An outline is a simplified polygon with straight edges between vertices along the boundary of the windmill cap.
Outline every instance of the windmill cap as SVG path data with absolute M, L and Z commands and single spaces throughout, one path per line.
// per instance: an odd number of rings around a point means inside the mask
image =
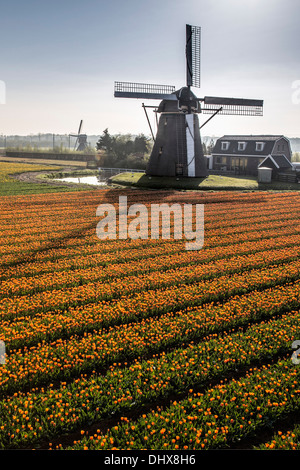
M 190 102 L 190 101 L 197 100 L 197 98 L 195 94 L 191 91 L 189 87 L 185 86 L 179 89 L 180 90 L 175 91 L 176 97 L 177 95 L 178 100 Z
M 178 112 L 178 108 L 185 112 L 190 106 L 193 112 L 197 111 L 200 112 L 200 108 L 199 104 L 198 99 L 194 93 L 190 89 L 190 88 L 185 86 L 177 90 L 170 95 L 176 95 L 176 99 L 172 100 L 166 99 L 162 100 L 158 108 L 158 113 L 165 112 Z

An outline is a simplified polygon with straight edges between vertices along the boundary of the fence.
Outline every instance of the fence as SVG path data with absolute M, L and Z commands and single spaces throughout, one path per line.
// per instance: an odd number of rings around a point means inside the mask
M 134 173 L 144 173 L 145 171 L 146 170 L 138 169 L 118 168 L 107 168 L 99 167 L 99 179 L 101 180 L 105 180 L 109 178 L 118 174 L 127 172 Z

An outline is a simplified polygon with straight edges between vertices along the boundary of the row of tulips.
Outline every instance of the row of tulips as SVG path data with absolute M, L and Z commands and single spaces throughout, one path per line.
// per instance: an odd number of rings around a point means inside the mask
M 56 321 L 55 315 L 60 318 L 66 318 L 66 324 L 75 319 L 77 314 L 97 319 L 97 328 L 107 327 L 113 324 L 122 323 L 153 315 L 160 315 L 164 312 L 213 301 L 223 300 L 233 295 L 240 294 L 256 289 L 262 290 L 270 286 L 278 285 L 297 280 L 300 266 L 300 260 L 295 260 L 286 264 L 272 265 L 272 269 L 266 267 L 235 272 L 230 275 L 224 274 L 211 278 L 205 279 L 205 273 L 199 269 L 200 273 L 198 278 L 193 269 L 185 268 L 176 283 L 175 274 L 161 273 L 159 278 L 151 273 L 144 276 L 134 276 L 117 279 L 111 282 L 97 282 L 65 289 L 40 292 L 31 296 L 22 296 L 2 299 L 0 310 L 2 331 L 8 330 L 15 325 L 19 331 L 31 324 L 37 324 L 42 321 L 46 327 L 49 319 Z M 8 338 L 3 332 L 0 339 L 10 342 Z M 15 318 L 19 320 L 16 324 L 10 322 Z M 29 319 L 24 322 L 25 316 Z
M 298 247 L 300 243 L 299 215 L 300 199 L 297 193 L 216 193 L 128 192 L 128 203 L 173 202 L 205 204 L 205 247 L 197 252 L 186 252 L 182 242 L 154 240 L 99 241 L 95 235 L 97 205 L 103 202 L 116 202 L 120 191 L 95 191 L 0 199 L 1 244 L 0 339 L 6 341 L 7 363 L 0 366 L 0 445 L 4 448 L 28 447 L 69 432 L 76 432 L 90 423 L 112 416 L 127 414 L 141 406 L 151 406 L 154 410 L 133 422 L 125 418 L 109 431 L 86 437 L 71 448 L 220 448 L 258 431 L 271 420 L 275 420 L 299 406 L 295 377 L 300 369 L 290 361 L 292 340 L 299 338 L 300 291 Z M 161 428 L 155 416 L 155 406 L 162 402 L 167 403 L 174 394 L 179 401 L 164 410 L 165 422 Z M 218 388 L 220 396 L 237 392 L 235 400 L 219 400 L 212 391 Z M 202 416 L 211 416 L 212 402 L 217 422 L 208 421 Z M 224 378 L 236 374 L 241 378 L 229 382 Z M 267 363 L 264 370 L 253 369 L 262 362 Z M 271 365 L 279 355 L 287 360 Z M 195 404 L 195 414 L 190 413 L 189 403 Z M 250 408 L 256 401 L 262 412 Z M 284 378 L 282 382 L 278 378 L 279 368 Z M 196 394 L 186 392 L 196 388 Z M 226 407 L 228 418 L 222 413 Z
M 300 369 L 292 365 L 289 357 L 274 364 L 269 364 L 259 368 L 252 367 L 247 374 L 241 378 L 218 384 L 204 392 L 195 392 L 190 388 L 190 395 L 180 401 L 175 401 L 165 409 L 158 407 L 134 420 L 130 420 L 125 416 L 105 433 L 100 430 L 93 434 L 85 436 L 66 448 L 71 449 L 95 449 L 99 450 L 108 449 L 142 449 L 159 450 L 188 449 L 197 450 L 223 448 L 237 444 L 243 439 L 249 438 L 286 415 L 300 410 L 299 384 Z M 58 444 L 56 448 L 61 449 L 64 445 Z
M 26 263 L 20 263 L 10 266 L 0 267 L 1 278 L 4 284 L 6 279 L 16 283 L 15 278 L 24 278 L 25 283 L 27 278 L 32 277 L 32 283 L 39 278 L 41 274 L 71 270 L 95 267 L 114 269 L 115 265 L 120 265 L 120 270 L 126 267 L 125 263 L 136 263 L 141 269 L 145 264 L 146 260 L 155 258 L 159 268 L 165 260 L 165 265 L 180 265 L 180 259 L 183 264 L 191 264 L 207 262 L 214 259 L 226 258 L 239 254 L 247 254 L 270 249 L 274 247 L 281 248 L 297 244 L 299 240 L 299 225 L 297 220 L 295 224 L 284 228 L 285 229 L 268 231 L 263 237 L 261 232 L 253 239 L 249 241 L 237 240 L 233 244 L 208 246 L 198 251 L 187 251 L 183 249 L 181 244 L 172 242 L 165 243 L 161 241 L 154 243 L 149 240 L 137 246 L 130 243 L 123 243 L 122 250 L 113 243 L 110 250 L 99 253 L 94 246 L 83 254 L 82 250 L 70 251 L 66 248 L 61 250 L 62 255 L 54 259 L 34 260 L 26 259 Z M 57 256 L 57 248 L 55 252 Z
M 121 241 L 114 242 L 110 241 L 104 245 L 108 247 L 103 251 L 99 250 L 100 246 L 96 239 L 95 233 L 93 233 L 93 243 L 87 243 L 86 239 L 82 240 L 80 245 L 73 247 L 66 246 L 65 240 L 61 241 L 55 241 L 53 245 L 45 246 L 42 250 L 30 251 L 28 255 L 22 252 L 22 257 L 16 259 L 16 253 L 5 254 L 5 262 L 3 267 L 0 272 L 2 278 L 17 276 L 28 273 L 39 273 L 39 270 L 47 269 L 43 266 L 48 262 L 51 270 L 51 264 L 55 269 L 62 269 L 67 268 L 69 263 L 75 262 L 77 258 L 81 261 L 83 256 L 87 258 L 87 262 L 99 257 L 99 261 L 102 265 L 122 261 L 123 257 L 129 260 L 136 256 L 143 257 L 150 256 L 153 251 L 160 249 L 170 253 L 185 251 L 181 242 L 175 243 L 171 241 L 157 243 L 157 241 L 150 240 L 144 241 L 126 241 L 122 243 Z M 299 233 L 299 228 L 298 219 L 293 221 L 285 220 L 266 230 L 246 231 L 235 233 L 230 237 L 228 233 L 222 233 L 222 238 L 216 236 L 212 237 L 209 233 L 205 233 L 205 249 L 201 251 L 201 254 L 213 251 L 217 248 L 232 248 L 242 243 L 265 239 L 266 243 L 270 239 L 284 236 L 292 236 Z
M 39 207 L 41 211 L 56 212 L 63 216 L 65 214 L 84 213 L 84 208 L 91 205 L 96 205 L 101 202 L 114 203 L 118 200 L 119 195 L 126 195 L 130 204 L 140 201 L 146 205 L 149 201 L 156 203 L 165 202 L 171 204 L 175 202 L 186 203 L 199 203 L 207 205 L 217 204 L 225 211 L 229 204 L 234 210 L 240 211 L 245 208 L 254 209 L 262 204 L 266 207 L 277 207 L 279 202 L 281 206 L 291 203 L 296 204 L 300 201 L 298 192 L 278 193 L 236 193 L 220 192 L 216 193 L 202 192 L 188 192 L 188 193 L 168 191 L 137 191 L 134 193 L 127 190 L 121 190 L 101 191 L 96 192 L 92 191 L 88 191 L 77 193 L 51 194 L 50 193 L 46 199 L 43 194 L 25 197 L 24 196 L 1 198 L 0 205 L 2 219 L 11 224 L 11 213 L 13 210 L 17 217 L 22 217 L 28 213 L 38 218 L 36 208 Z
M 0 382 L 2 393 L 11 393 L 25 386 L 34 386 L 67 377 L 74 377 L 77 373 L 90 371 L 96 368 L 103 370 L 115 362 L 131 359 L 159 352 L 195 340 L 199 340 L 206 335 L 247 325 L 300 307 L 300 281 L 297 282 L 233 297 L 226 302 L 205 304 L 201 307 L 188 307 L 184 310 L 164 314 L 134 321 L 134 309 L 131 318 L 133 323 L 122 324 L 101 331 L 100 325 L 95 323 L 95 311 L 83 310 L 81 317 L 76 319 L 71 311 L 67 323 L 66 318 L 50 318 L 48 324 L 35 318 L 31 330 L 25 326 L 24 335 L 18 338 L 18 329 L 14 332 L 16 349 L 11 349 L 7 362 L 0 370 Z M 45 340 L 35 345 L 25 347 L 26 341 L 25 333 L 29 336 L 38 335 Z M 69 328 L 74 332 L 76 321 L 82 336 L 74 335 L 63 340 L 63 334 Z M 128 315 L 129 302 L 123 312 Z M 132 309 L 135 308 L 136 299 L 132 299 Z M 115 308 L 115 314 L 120 315 L 120 308 Z M 154 296 L 154 306 L 157 306 L 157 300 Z M 105 313 L 102 322 L 108 317 Z M 83 334 L 84 324 L 87 332 Z M 18 349 L 18 345 L 23 345 L 22 349 Z M 90 323 L 90 333 L 87 327 Z M 96 325 L 100 331 L 95 331 Z M 57 331 L 58 339 L 54 336 Z
M 104 281 L 97 281 L 82 285 L 39 292 L 35 294 L 3 298 L 0 307 L 0 316 L 5 323 L 15 317 L 32 316 L 42 312 L 57 312 L 66 311 L 72 307 L 79 308 L 91 304 L 94 309 L 94 303 L 99 303 L 114 299 L 115 304 L 120 297 L 122 302 L 130 302 L 133 296 L 138 305 L 140 298 L 149 305 L 154 295 L 157 300 L 162 296 L 165 304 L 169 298 L 171 308 L 174 308 L 174 300 L 179 305 L 189 303 L 197 304 L 226 297 L 233 294 L 257 288 L 263 288 L 297 279 L 300 266 L 300 260 L 295 260 L 283 265 L 273 265 L 272 269 L 266 267 L 254 269 L 250 256 L 250 267 L 247 258 L 234 260 L 231 267 L 229 261 L 212 262 L 210 268 L 216 277 L 209 273 L 209 266 L 190 266 L 168 272 L 161 272 L 158 278 L 156 272 Z M 153 311 L 160 311 L 164 306 L 157 304 Z M 228 274 L 222 274 L 226 269 L 225 265 L 229 265 Z M 241 270 L 244 263 L 244 271 Z
M 22 249 L 26 251 L 41 246 L 50 240 L 57 239 L 64 240 L 67 244 L 76 245 L 81 242 L 75 236 L 83 232 L 92 242 L 94 234 L 94 230 L 97 220 L 94 207 L 89 207 L 89 219 L 80 220 L 80 218 L 76 218 L 72 224 L 69 220 L 67 227 L 65 223 L 61 230 L 58 231 L 59 217 L 56 213 L 51 224 L 48 220 L 46 226 L 36 226 L 34 218 L 30 217 L 28 223 L 28 228 L 26 228 L 19 222 L 14 219 L 14 229 L 11 234 L 7 227 L 2 233 L 6 235 L 2 240 L 0 247 L 0 252 L 2 256 L 9 253 L 16 253 Z M 214 232 L 219 234 L 219 225 L 222 221 L 222 233 L 232 233 L 242 229 L 247 232 L 254 228 L 260 229 L 266 226 L 280 226 L 282 219 L 288 220 L 292 222 L 297 218 L 299 208 L 297 205 L 290 208 L 275 210 L 268 216 L 260 212 L 256 212 L 252 217 L 248 210 L 246 216 L 244 212 L 240 218 L 236 213 L 218 214 L 214 211 L 210 216 L 205 206 L 205 225 L 207 232 L 213 236 Z M 22 231 L 22 238 L 20 241 L 20 227 Z M 42 214 L 47 218 L 50 214 Z
M 94 374 L 68 382 L 64 382 L 57 388 L 52 385 L 46 389 L 38 389 L 25 393 L 16 393 L 1 403 L 0 414 L 1 422 L 4 423 L 0 429 L 0 442 L 2 447 L 25 446 L 61 433 L 76 430 L 79 424 L 84 425 L 90 422 L 131 411 L 133 407 L 137 407 L 169 398 L 174 393 L 178 396 L 190 387 L 207 387 L 211 380 L 217 380 L 231 372 L 235 373 L 247 366 L 258 364 L 279 354 L 291 353 L 291 344 L 299 333 L 300 312 L 293 312 L 278 319 L 253 325 L 245 330 L 225 333 L 220 338 L 216 333 L 202 339 L 200 343 L 191 343 L 185 348 L 179 348 L 167 353 L 154 355 L 148 359 L 131 361 L 131 363 L 114 363 L 104 375 Z
M 13 223 L 14 231 L 10 234 L 8 227 L 5 227 L 4 237 L 0 247 L 0 252 L 7 256 L 9 252 L 16 253 L 21 250 L 29 251 L 31 248 L 37 248 L 50 239 L 57 239 L 61 237 L 67 243 L 66 236 L 70 236 L 70 243 L 78 243 L 76 236 L 78 230 L 83 231 L 92 240 L 94 237 L 94 229 L 96 220 L 95 213 L 95 205 L 88 206 L 87 209 L 84 205 L 84 218 L 81 218 L 79 212 L 74 212 L 73 217 L 66 226 L 66 210 L 62 207 L 61 212 L 54 212 L 51 219 L 51 211 L 38 212 L 35 216 L 28 214 L 28 227 L 23 223 L 26 216 L 26 211 L 23 211 L 19 220 L 15 216 Z M 205 208 L 205 222 L 207 231 L 212 231 L 218 227 L 221 220 L 224 233 L 229 229 L 234 230 L 245 225 L 251 227 L 259 226 L 264 223 L 278 223 L 282 218 L 287 219 L 292 219 L 297 217 L 298 207 L 297 203 L 289 207 L 273 208 L 272 213 L 267 215 L 263 212 L 255 210 L 252 215 L 253 209 L 247 208 L 247 217 L 244 210 L 239 217 L 234 211 L 227 211 L 224 215 L 218 205 L 219 213 L 218 218 L 218 211 Z M 62 230 L 58 230 L 60 218 L 62 221 Z M 22 237 L 20 241 L 20 227 L 22 232 Z M 263 209 L 267 212 L 267 206 Z M 40 219 L 44 221 L 41 225 Z M 32 247 L 29 242 L 32 240 Z
M 234 256 L 235 252 L 231 246 L 214 251 L 214 257 L 217 261 L 210 262 L 210 257 L 208 253 L 203 251 L 180 253 L 174 253 L 167 255 L 163 255 L 164 251 L 162 247 L 153 248 L 152 256 L 148 250 L 148 257 L 141 263 L 141 257 L 146 255 L 140 250 L 136 250 L 136 256 L 131 261 L 126 263 L 126 256 L 123 255 L 123 262 L 117 262 L 121 255 L 116 255 L 116 260 L 112 259 L 110 266 L 102 266 L 98 264 L 95 266 L 73 269 L 69 271 L 65 269 L 56 272 L 55 279 L 47 273 L 39 273 L 39 276 L 26 276 L 7 279 L 3 279 L 0 288 L 0 298 L 10 297 L 14 295 L 21 295 L 85 284 L 101 280 L 119 278 L 124 278 L 128 276 L 140 276 L 150 272 L 154 275 L 158 272 L 167 272 L 174 277 L 174 282 L 182 276 L 185 283 L 185 271 L 190 271 L 192 264 L 194 272 L 194 280 L 198 279 L 201 272 L 208 277 L 215 275 L 215 273 L 224 271 L 229 273 L 239 270 L 248 269 L 252 267 L 281 262 L 285 262 L 298 257 L 300 241 L 300 233 L 288 238 L 284 236 L 255 244 L 255 250 L 253 254 L 248 254 L 249 246 L 243 246 L 244 250 L 239 256 Z M 277 248 L 271 250 L 267 248 L 272 246 Z M 134 255 L 131 250 L 130 256 Z M 231 255 L 230 260 L 226 258 Z
M 298 423 L 291 429 L 285 430 L 283 431 L 279 430 L 273 435 L 272 439 L 254 448 L 257 450 L 300 450 L 300 427 Z
M 53 220 L 51 222 L 51 215 L 47 212 L 44 214 L 39 214 L 39 218 L 33 216 L 28 213 L 28 220 L 27 224 L 22 226 L 22 236 L 21 245 L 27 245 L 31 243 L 36 244 L 37 235 L 40 243 L 49 240 L 49 238 L 62 238 L 68 235 L 75 235 L 77 230 L 84 230 L 88 236 L 92 236 L 95 222 L 95 207 L 89 207 L 89 211 L 82 217 L 76 213 L 73 220 L 69 220 L 67 226 L 64 218 L 60 221 L 61 213 L 52 213 Z M 273 209 L 272 214 L 266 216 L 264 212 L 248 209 L 246 216 L 244 211 L 240 212 L 234 211 L 224 214 L 218 206 L 219 212 L 210 210 L 205 205 L 205 223 L 208 231 L 214 231 L 222 220 L 222 226 L 224 231 L 231 231 L 251 222 L 252 225 L 258 227 L 264 224 L 279 222 L 283 217 L 293 220 L 297 214 L 299 207 L 297 204 L 290 207 L 287 205 L 278 209 Z M 20 224 L 21 220 L 25 224 L 26 214 L 23 213 L 23 218 L 19 221 L 15 218 L 11 229 L 4 222 L 1 216 L 2 226 L 1 234 L 5 234 L 5 238 L 2 239 L 0 245 L 1 252 L 5 252 L 10 246 L 12 250 L 17 250 L 20 243 L 18 239 Z M 37 223 L 42 215 L 47 218 L 43 223 Z M 150 205 L 146 204 L 147 209 L 151 211 Z M 77 243 L 74 238 L 70 243 Z M 264 207 L 265 211 L 268 208 Z

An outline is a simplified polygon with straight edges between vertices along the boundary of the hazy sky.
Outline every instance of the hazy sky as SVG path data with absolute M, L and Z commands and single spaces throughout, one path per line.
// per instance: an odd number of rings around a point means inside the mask
M 290 137 L 300 136 L 300 0 L 292 0 L 70 0 L 0 0 L 1 12 L 0 79 L 6 85 L 6 103 L 0 105 L 0 134 L 35 134 L 40 132 L 67 133 L 77 131 L 81 119 L 83 119 L 83 131 L 89 134 L 101 134 L 106 127 L 110 133 L 150 133 L 141 100 L 113 98 L 114 80 L 175 85 L 176 89 L 185 85 L 185 23 L 202 27 L 201 61 L 201 89 L 192 88 L 199 98 L 206 95 L 264 99 L 264 117 L 215 116 L 203 129 L 203 135 L 242 134 L 284 134 Z M 154 125 L 154 114 L 150 110 L 151 122 Z M 200 123 L 204 122 L 208 116 L 200 116 Z M 159 104 L 152 101 L 145 104 Z

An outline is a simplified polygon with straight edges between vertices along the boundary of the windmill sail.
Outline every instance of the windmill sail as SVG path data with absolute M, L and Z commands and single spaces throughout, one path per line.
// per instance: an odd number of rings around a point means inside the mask
M 132 98 L 155 99 L 160 99 L 158 100 L 167 99 L 176 99 L 176 97 L 169 96 L 176 91 L 174 86 L 167 85 L 147 84 L 143 83 L 125 82 L 115 82 L 114 93 L 114 97 Z
M 80 123 L 78 131 L 78 136 L 80 134 L 82 126 L 83 120 L 81 120 Z
M 228 115 L 237 115 L 258 116 L 262 116 L 263 112 L 263 100 L 250 99 L 236 98 L 214 97 L 210 97 L 206 96 L 203 101 L 204 101 L 204 106 L 201 111 L 205 114 L 215 113 L 219 109 L 219 114 Z
M 200 56 L 201 34 L 201 28 L 197 26 L 186 25 L 186 62 L 187 82 L 187 86 L 200 87 Z

